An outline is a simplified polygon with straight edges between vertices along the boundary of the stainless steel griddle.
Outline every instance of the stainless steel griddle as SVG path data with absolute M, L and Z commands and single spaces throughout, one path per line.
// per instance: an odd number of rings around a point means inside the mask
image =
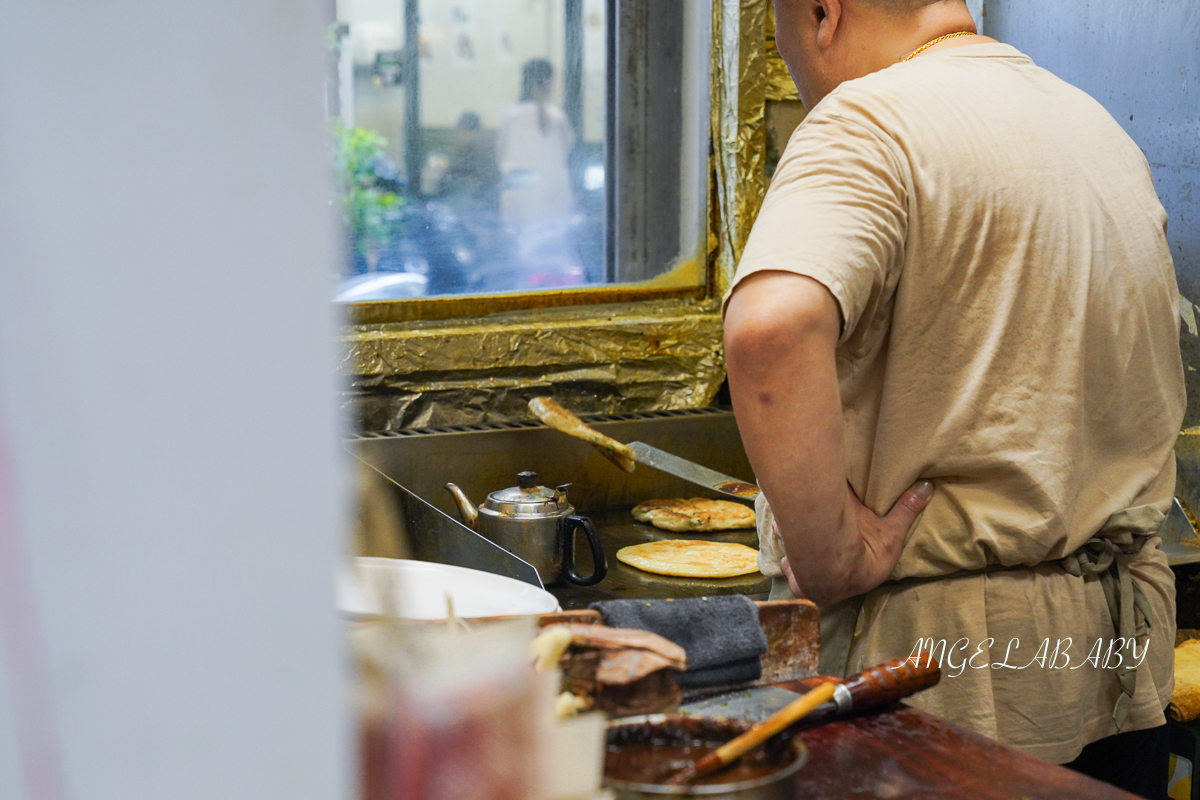
M 598 600 L 625 598 L 688 597 L 738 593 L 750 595 L 755 599 L 766 599 L 770 589 L 770 580 L 758 573 L 726 579 L 703 579 L 662 576 L 635 569 L 616 560 L 615 554 L 621 547 L 666 539 L 692 539 L 743 544 L 757 549 L 757 536 L 755 530 L 745 530 L 708 533 L 677 533 L 660 530 L 632 519 L 629 508 L 603 510 L 590 515 L 604 541 L 608 558 L 609 572 L 604 581 L 594 587 L 564 586 L 547 586 L 565 608 L 580 608 Z M 579 541 L 576 547 L 577 558 L 581 560 L 580 570 L 584 575 L 590 572 L 591 564 L 586 545 Z
M 588 515 L 598 527 L 608 556 L 609 574 L 597 587 L 549 586 L 565 609 L 584 607 L 597 599 L 675 597 L 739 593 L 765 600 L 771 584 L 762 574 L 711 580 L 676 578 L 643 572 L 618 562 L 614 554 L 623 546 L 661 539 L 688 538 L 758 545 L 754 530 L 713 533 L 671 533 L 633 520 L 629 510 L 635 504 L 653 498 L 718 496 L 693 484 L 643 465 L 631 473 L 620 472 L 588 445 L 537 423 L 478 426 L 357 436 L 348 446 L 364 462 L 438 511 L 435 525 L 405 523 L 414 553 L 432 552 L 452 554 L 438 558 L 473 560 L 472 552 L 488 555 L 488 562 L 459 564 L 496 572 L 497 559 L 484 548 L 447 547 L 429 537 L 469 540 L 467 529 L 457 530 L 449 521 L 458 519 L 457 511 L 443 484 L 453 480 L 477 503 L 489 492 L 515 484 L 518 470 L 536 470 L 543 485 L 571 484 L 568 497 L 579 513 Z M 706 409 L 617 416 L 584 418 L 588 424 L 620 441 L 641 440 L 742 480 L 753 481 L 731 411 Z M 587 546 L 580 541 L 575 552 L 584 575 L 591 567 Z

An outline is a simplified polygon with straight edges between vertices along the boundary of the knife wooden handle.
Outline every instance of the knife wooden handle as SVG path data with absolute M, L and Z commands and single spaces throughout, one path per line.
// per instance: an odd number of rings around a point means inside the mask
M 849 678 L 844 684 L 850 695 L 855 711 L 891 703 L 937 684 L 940 679 L 940 665 L 931 658 L 913 660 L 912 658 L 887 662 L 861 672 Z

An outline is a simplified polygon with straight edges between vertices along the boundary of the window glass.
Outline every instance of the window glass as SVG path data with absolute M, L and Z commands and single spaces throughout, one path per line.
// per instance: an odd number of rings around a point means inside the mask
M 581 287 L 652 279 L 696 259 L 703 236 L 708 79 L 707 3 L 658 0 L 336 0 L 337 19 L 330 29 L 329 105 L 335 167 L 340 180 L 342 216 L 346 226 L 346 253 L 335 299 L 348 302 Z

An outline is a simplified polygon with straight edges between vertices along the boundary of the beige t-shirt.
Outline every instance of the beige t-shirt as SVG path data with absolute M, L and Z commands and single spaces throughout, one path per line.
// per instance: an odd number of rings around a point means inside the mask
M 1175 481 L 1173 446 L 1186 407 L 1178 340 L 1178 295 L 1160 204 L 1143 154 L 1100 105 L 1005 44 L 980 44 L 931 53 L 843 84 L 814 108 L 789 142 L 743 254 L 733 285 L 755 271 L 780 270 L 807 275 L 827 286 L 840 305 L 845 324 L 837 353 L 849 480 L 860 499 L 882 515 L 917 478 L 932 478 L 937 490 L 906 542 L 894 579 L 935 577 L 997 565 L 1037 567 L 881 587 L 865 595 L 847 633 L 849 672 L 910 653 L 918 638 L 969 642 L 954 664 L 985 648 L 957 677 L 944 661 L 942 683 L 912 700 L 913 704 L 1052 761 L 1067 762 L 1087 743 L 1116 731 L 1111 714 L 1119 690 L 1113 672 L 1091 667 L 1053 668 L 1032 662 L 1042 641 L 1071 638 L 1070 667 L 1083 663 L 1095 639 L 1115 636 L 1099 581 L 1074 577 L 1056 563 L 1095 534 L 1111 514 L 1146 503 L 1167 511 Z M 1148 597 L 1153 628 L 1126 731 L 1159 725 L 1172 688 L 1173 576 L 1154 537 L 1134 560 L 1132 570 Z

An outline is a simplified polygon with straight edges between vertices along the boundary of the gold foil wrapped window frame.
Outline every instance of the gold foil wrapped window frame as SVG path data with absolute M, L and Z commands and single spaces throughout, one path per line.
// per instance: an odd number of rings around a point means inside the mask
M 783 59 L 778 50 L 775 33 L 775 21 L 773 5 L 768 3 L 764 30 L 765 76 L 765 100 L 770 101 L 799 101 L 799 96 L 797 88 Z
M 803 119 L 806 113 L 795 84 L 777 46 L 773 4 L 767 8 L 764 49 L 766 65 L 765 118 L 767 131 L 765 168 L 768 179 L 772 176 L 791 134 Z
M 535 396 L 551 394 L 577 414 L 606 414 L 705 407 L 712 402 L 725 376 L 719 316 L 708 303 L 696 309 L 665 303 L 644 303 L 632 308 L 582 309 L 550 321 L 532 314 L 523 320 L 506 319 L 495 324 L 481 321 L 441 327 L 366 331 L 350 336 L 347 359 L 352 378 L 348 402 L 365 430 L 376 431 L 531 420 L 526 403 Z
M 530 420 L 526 401 L 537 395 L 551 395 L 579 414 L 611 414 L 711 406 L 725 377 L 719 303 L 727 288 L 766 189 L 764 107 L 768 97 L 777 94 L 778 77 L 771 79 L 773 38 L 766 36 L 770 0 L 713 0 L 709 229 L 705 288 L 639 290 L 634 286 L 509 298 L 497 305 L 497 298 L 438 298 L 399 309 L 370 304 L 350 308 L 341 375 L 348 383 L 343 403 L 361 430 L 375 431 Z M 557 301 L 579 305 L 551 308 Z
M 716 193 L 715 235 L 718 242 L 716 280 L 717 296 L 723 296 L 728 287 L 750 229 L 761 205 L 766 187 L 765 161 L 766 142 L 764 116 L 767 82 L 765 43 L 769 0 L 714 0 L 711 122 L 713 131 L 713 168 Z

